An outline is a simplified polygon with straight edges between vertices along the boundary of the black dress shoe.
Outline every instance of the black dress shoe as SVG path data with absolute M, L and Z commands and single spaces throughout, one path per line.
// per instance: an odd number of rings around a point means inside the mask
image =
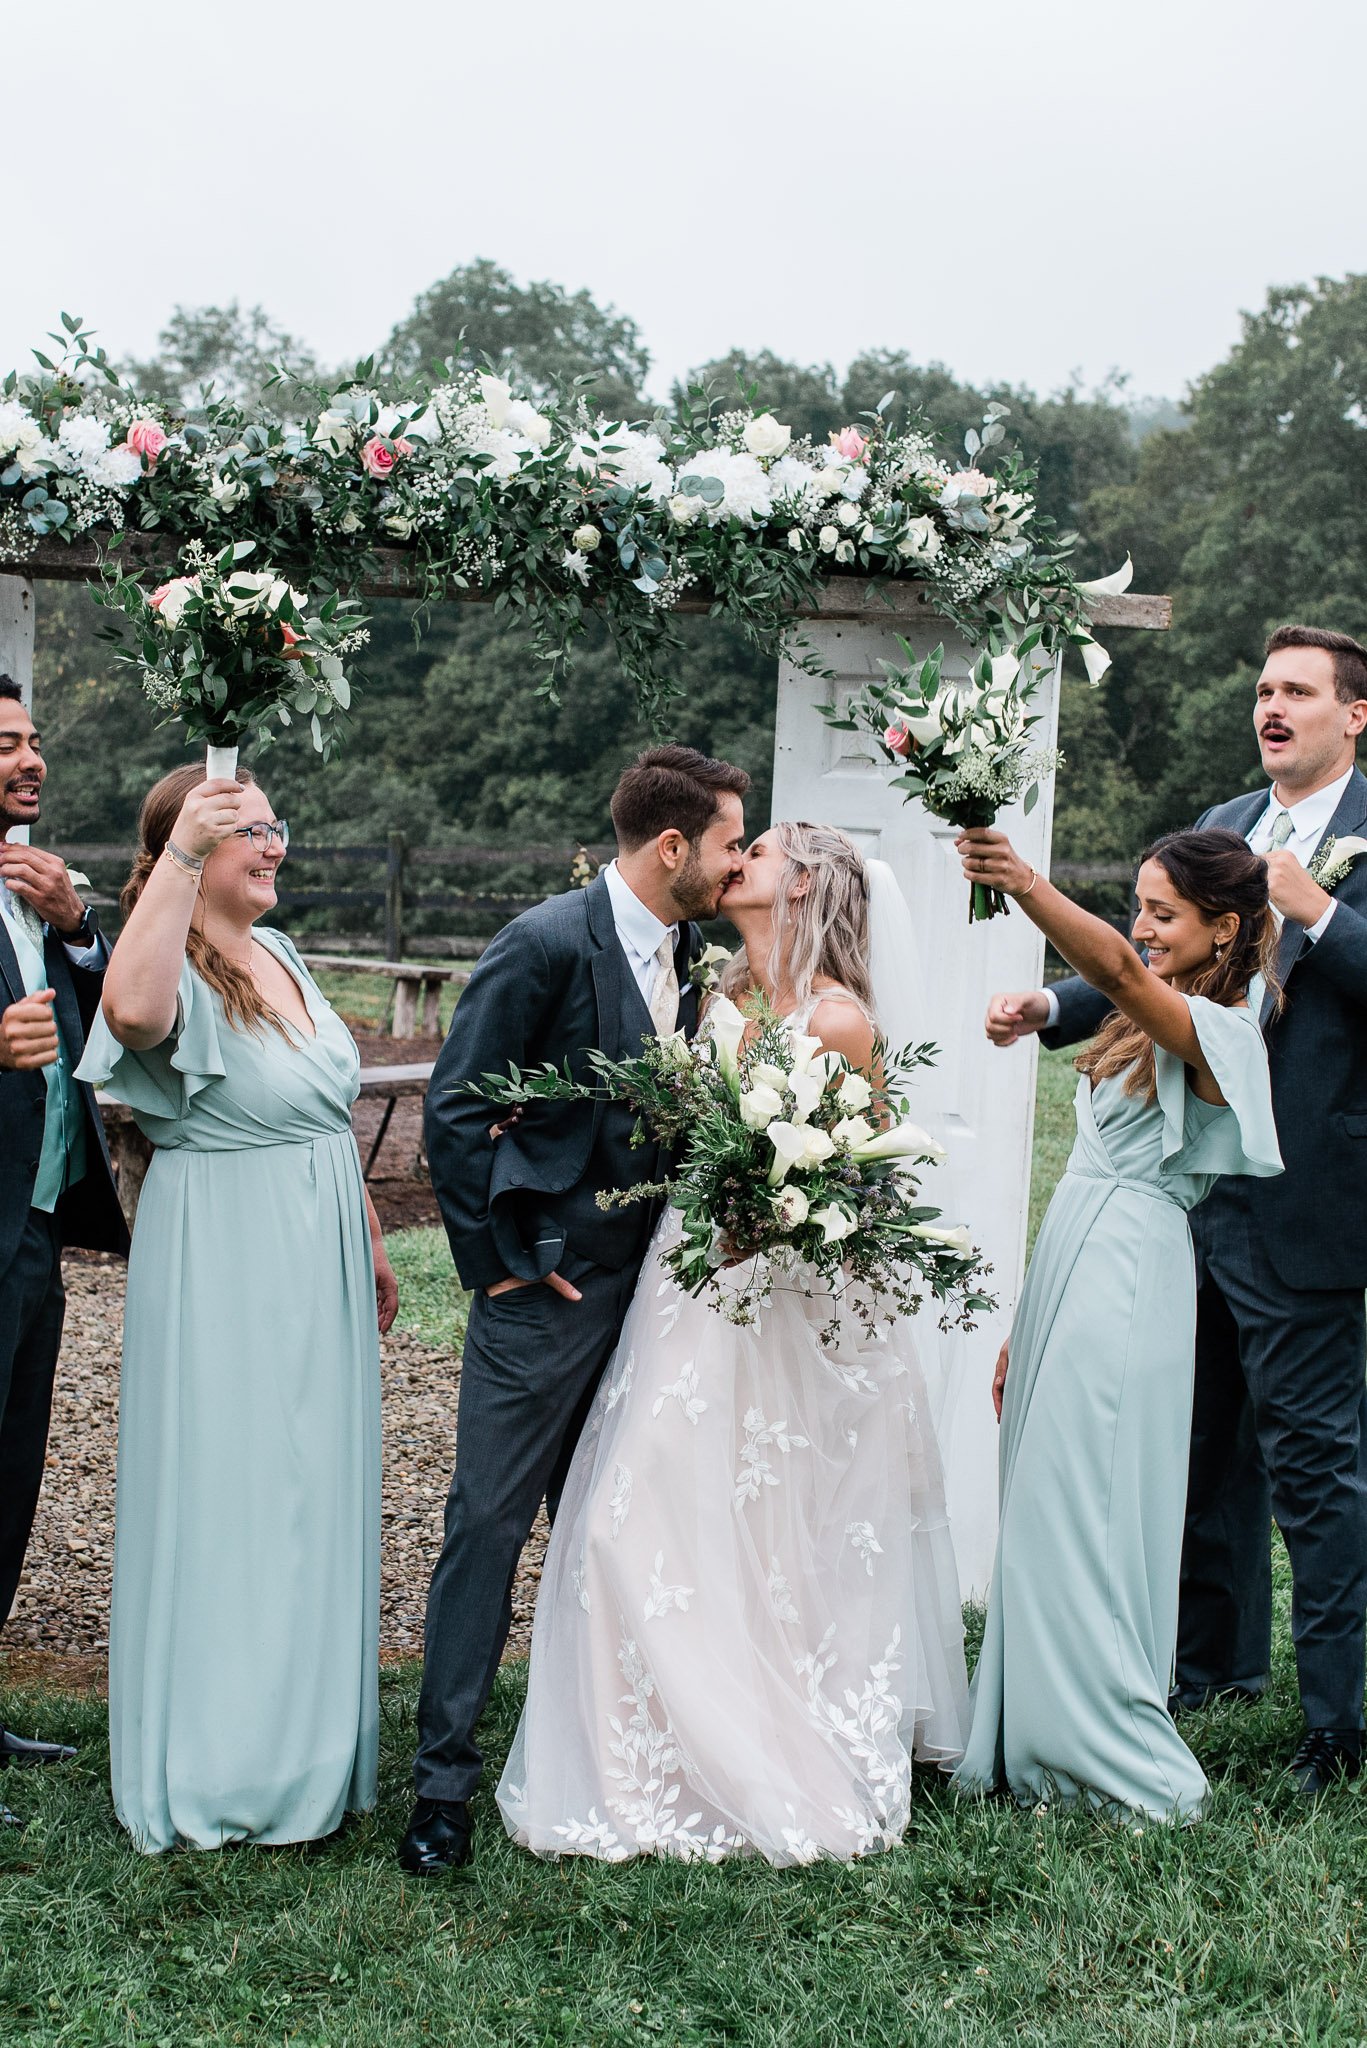
M 1300 1796 L 1314 1798 L 1331 1787 L 1358 1776 L 1361 1766 L 1361 1735 L 1325 1729 L 1309 1729 L 1288 1764 L 1287 1772 Z
M 418 1799 L 398 1852 L 398 1860 L 409 1872 L 425 1876 L 438 1875 L 453 1868 L 467 1864 L 472 1860 L 471 1825 L 468 1804 L 464 1802 Z
M 1218 1705 L 1230 1705 L 1249 1707 L 1259 1704 L 1264 1695 L 1260 1692 L 1237 1684 L 1212 1687 L 1204 1694 L 1196 1697 L 1185 1696 L 1176 1687 L 1169 1693 L 1166 1711 L 1175 1720 L 1184 1715 L 1205 1710 Z
M 5 1729 L 0 1729 L 0 1769 L 10 1765 L 25 1766 L 42 1766 L 67 1762 L 77 1756 L 76 1748 L 67 1745 L 25 1739 Z

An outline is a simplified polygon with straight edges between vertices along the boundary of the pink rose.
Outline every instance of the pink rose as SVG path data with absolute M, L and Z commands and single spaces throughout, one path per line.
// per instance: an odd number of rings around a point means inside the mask
M 125 446 L 145 459 L 149 471 L 155 468 L 158 456 L 167 444 L 169 437 L 163 428 L 152 419 L 143 419 L 134 422 L 128 429 Z
M 837 432 L 833 430 L 829 436 L 830 443 L 844 459 L 854 462 L 862 461 L 868 444 L 867 439 L 855 426 L 849 426 Z
M 360 457 L 362 465 L 370 476 L 381 480 L 388 477 L 398 459 L 412 453 L 412 443 L 401 437 L 390 441 L 376 435 L 366 442 L 362 448 Z
M 951 474 L 947 481 L 945 489 L 951 488 L 980 497 L 986 497 L 991 493 L 993 486 L 991 478 L 977 468 L 972 467 Z
M 299 659 L 304 658 L 293 651 L 299 644 L 304 637 L 285 622 L 280 620 L 280 630 L 284 645 L 283 659 Z
M 909 758 L 912 744 L 910 734 L 907 728 L 898 722 L 887 726 L 883 736 L 884 745 L 892 752 L 904 758 Z

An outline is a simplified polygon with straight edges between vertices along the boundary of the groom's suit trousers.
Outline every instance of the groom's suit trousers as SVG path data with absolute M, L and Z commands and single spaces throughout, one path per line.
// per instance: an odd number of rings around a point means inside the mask
M 478 1290 L 471 1301 L 458 1404 L 456 1467 L 446 1506 L 444 1544 L 432 1581 L 426 1618 L 424 1675 L 419 1704 L 419 1744 L 413 1773 L 418 1797 L 462 1802 L 473 1794 L 482 1763 L 474 1732 L 489 1698 L 510 1626 L 512 1588 L 520 1556 L 543 1498 L 553 1519 L 579 1436 L 603 1371 L 611 1357 L 637 1282 L 640 1260 L 612 1272 L 570 1252 L 561 1260 L 560 1271 L 583 1295 L 573 1303 L 539 1283 L 493 1296 Z

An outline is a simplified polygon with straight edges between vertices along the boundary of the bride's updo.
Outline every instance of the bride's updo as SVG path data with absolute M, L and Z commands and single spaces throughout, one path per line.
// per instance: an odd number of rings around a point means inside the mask
M 856 997 L 876 1027 L 869 967 L 869 897 L 867 869 L 857 847 L 845 833 L 831 826 L 803 821 L 779 821 L 772 830 L 785 859 L 773 907 L 774 943 L 765 969 L 772 983 L 790 988 L 799 1011 L 809 1002 L 818 976 L 836 982 Z M 744 948 L 728 963 L 720 986 L 733 1000 L 752 986 L 755 979 Z

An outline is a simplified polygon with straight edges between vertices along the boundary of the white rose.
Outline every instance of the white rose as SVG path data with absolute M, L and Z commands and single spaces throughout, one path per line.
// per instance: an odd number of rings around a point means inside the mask
M 527 400 L 512 400 L 507 408 L 505 423 L 508 430 L 522 435 L 535 447 L 543 449 L 550 443 L 552 429 L 549 419 L 537 411 Z
M 668 502 L 668 508 L 671 516 L 675 523 L 682 526 L 691 524 L 696 521 L 703 509 L 703 502 L 700 498 L 680 493 L 671 497 Z
M 836 549 L 840 539 L 839 529 L 833 525 L 826 525 L 821 528 L 818 537 L 818 545 L 821 551 L 831 553 Z
M 868 1107 L 872 1101 L 873 1091 L 871 1084 L 863 1074 L 850 1069 L 843 1076 L 838 1091 L 842 1105 L 852 1113 L 857 1113 Z
M 847 529 L 851 528 L 860 523 L 861 515 L 859 507 L 854 503 L 843 500 L 837 510 L 837 517 L 839 524 Z
M 355 426 L 346 414 L 333 410 L 325 410 L 319 417 L 311 437 L 314 445 L 332 454 L 340 456 L 345 453 L 355 444 Z
M 795 552 L 801 552 L 804 545 L 804 537 L 800 528 L 794 527 L 789 530 L 787 537 L 787 543 L 790 549 Z
M 511 403 L 511 387 L 505 380 L 488 374 L 480 374 L 478 381 L 484 405 L 494 426 L 502 427 L 507 419 Z
M 339 530 L 348 534 L 356 532 L 360 529 L 362 522 L 358 514 L 353 510 L 347 510 L 338 521 Z
M 397 514 L 386 517 L 382 523 L 386 532 L 400 539 L 406 539 L 412 536 L 415 521 L 410 517 Z
M 739 1109 L 742 1120 L 751 1131 L 765 1129 L 768 1124 L 780 1116 L 782 1105 L 782 1097 L 776 1089 L 760 1082 L 742 1093 L 739 1100 Z
M 838 1204 L 832 1202 L 822 1209 L 811 1213 L 809 1220 L 822 1228 L 824 1240 L 827 1244 L 840 1242 L 849 1237 L 858 1228 L 856 1218 Z
M 168 585 L 159 609 L 159 616 L 167 627 L 174 628 L 179 622 L 190 598 L 198 594 L 200 586 L 197 578 L 181 577 L 172 580 Z
M 854 542 L 847 540 L 840 540 L 834 551 L 837 562 L 847 564 L 854 560 L 856 552 Z
M 840 494 L 845 480 L 846 465 L 838 459 L 815 474 L 816 489 L 820 495 L 828 497 Z
M 792 431 L 790 426 L 777 422 L 771 414 L 765 413 L 751 420 L 743 431 L 742 440 L 747 451 L 758 458 L 767 460 L 782 456 L 789 446 Z
M 256 610 L 269 601 L 272 591 L 278 580 L 271 572 L 245 572 L 236 570 L 230 572 L 224 583 L 224 598 L 233 612 L 244 613 Z
M 600 530 L 592 524 L 585 524 L 576 529 L 572 537 L 573 546 L 582 552 L 589 553 L 596 549 L 600 544 L 602 536 Z
M 844 1144 L 852 1148 L 864 1145 L 873 1137 L 876 1128 L 864 1116 L 855 1114 L 841 1119 L 832 1127 L 831 1135 L 836 1144 Z
M 926 515 L 911 520 L 897 543 L 897 552 L 907 560 L 932 561 L 942 549 L 941 537 L 932 518 Z
M 780 1094 L 787 1088 L 789 1077 L 786 1070 L 771 1063 L 757 1062 L 750 1069 L 752 1083 L 761 1083 L 777 1090 Z
M 770 1198 L 776 1219 L 782 1228 L 790 1230 L 800 1227 L 808 1218 L 810 1207 L 808 1198 L 802 1189 L 794 1184 L 782 1188 L 780 1192 Z
M 228 512 L 235 508 L 245 494 L 245 488 L 239 479 L 216 473 L 209 481 L 209 493 L 221 511 Z

